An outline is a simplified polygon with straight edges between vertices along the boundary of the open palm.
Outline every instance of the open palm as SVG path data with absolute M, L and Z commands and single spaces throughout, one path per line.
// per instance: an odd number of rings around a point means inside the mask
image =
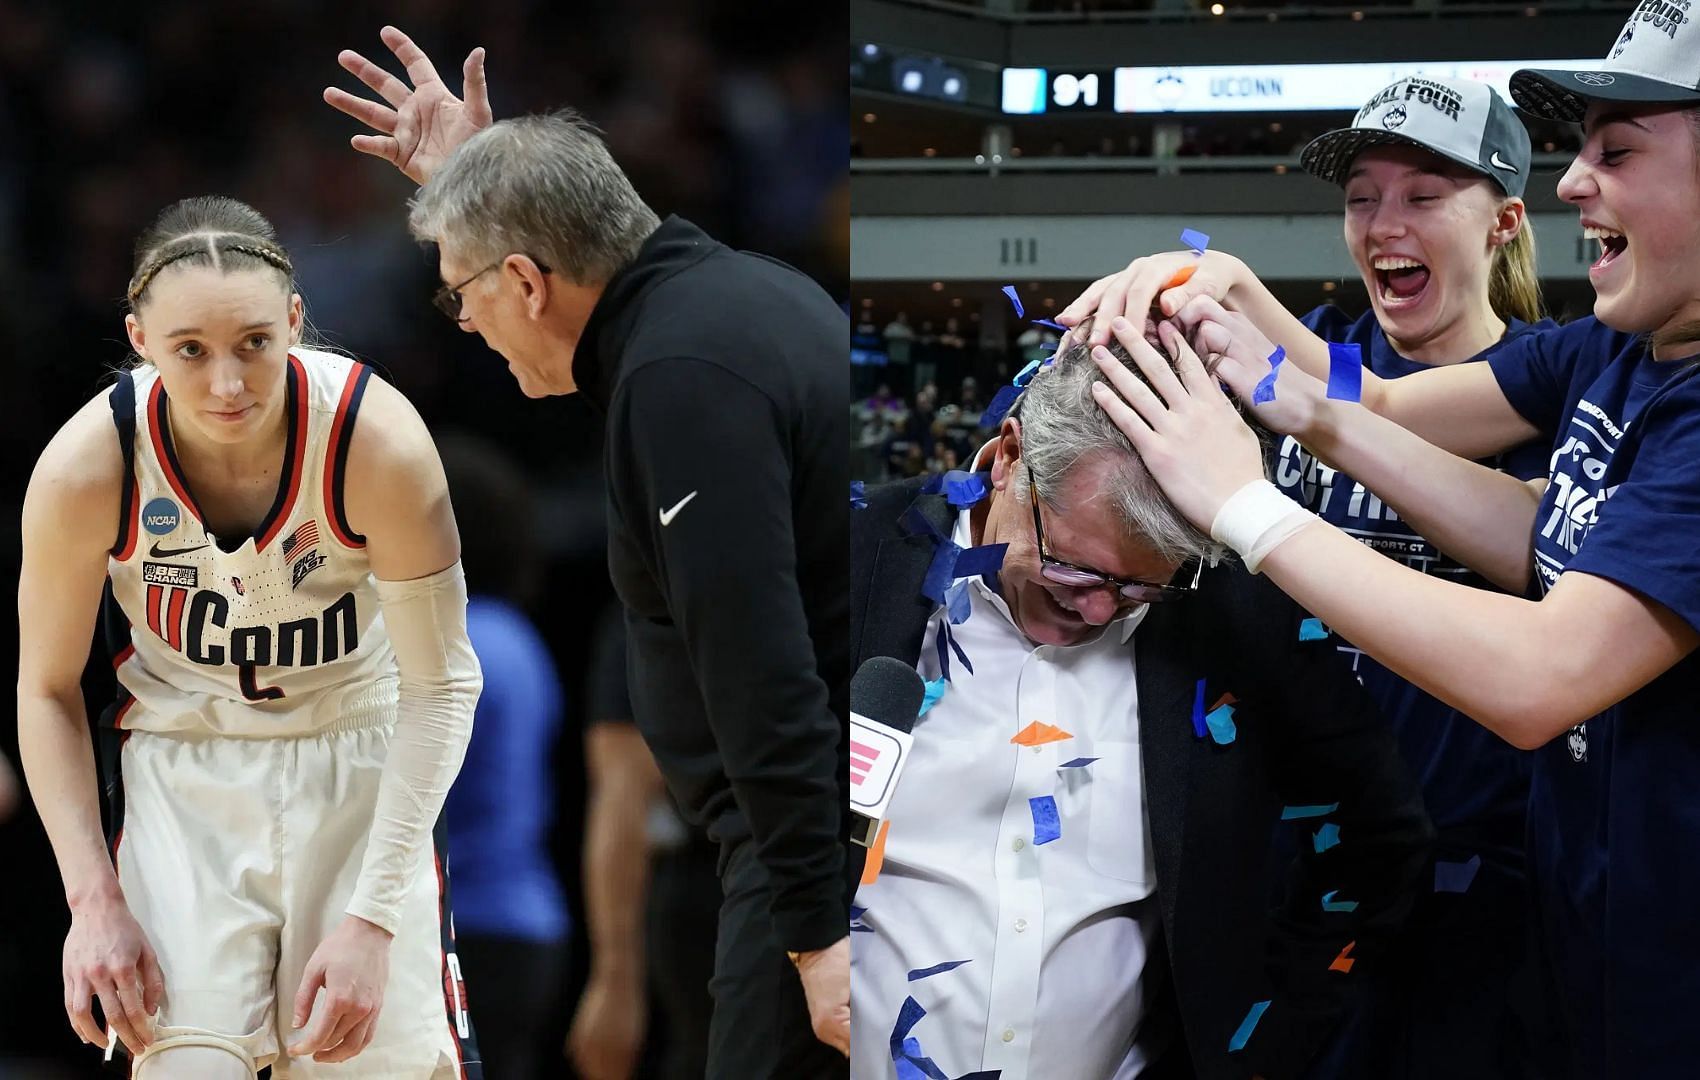
M 390 107 L 330 86 L 324 92 L 324 100 L 338 110 L 362 122 L 380 134 L 356 134 L 350 141 L 355 150 L 385 159 L 421 186 L 461 143 L 493 122 L 484 70 L 484 49 L 475 47 L 463 64 L 463 99 L 455 96 L 441 79 L 428 57 L 408 36 L 393 26 L 384 26 L 379 37 L 403 65 L 412 88 L 380 66 L 351 49 L 338 54 L 338 63 L 381 97 Z

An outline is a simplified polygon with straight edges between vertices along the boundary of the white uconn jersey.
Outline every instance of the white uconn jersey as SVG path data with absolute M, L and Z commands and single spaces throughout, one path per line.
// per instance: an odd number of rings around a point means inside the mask
M 272 508 L 251 537 L 216 538 L 208 532 L 171 440 L 164 385 L 149 365 L 124 374 L 111 393 L 112 409 L 133 481 L 123 497 L 119 539 L 109 562 L 110 592 L 107 626 L 121 691 L 107 721 L 127 730 L 203 732 L 242 737 L 301 735 L 352 724 L 361 725 L 395 709 L 398 687 L 394 655 L 381 617 L 362 538 L 349 529 L 341 498 L 350 435 L 371 369 L 342 356 L 295 348 L 287 361 L 285 462 Z

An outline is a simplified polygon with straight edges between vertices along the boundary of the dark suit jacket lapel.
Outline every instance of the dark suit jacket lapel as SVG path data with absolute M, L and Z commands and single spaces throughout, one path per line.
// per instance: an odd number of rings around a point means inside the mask
M 1153 607 L 1135 633 L 1135 661 L 1143 776 L 1160 898 L 1165 926 L 1171 926 L 1174 913 L 1174 885 L 1179 879 L 1182 862 L 1187 802 L 1191 788 L 1189 772 L 1194 737 L 1191 716 L 1197 678 L 1184 665 L 1184 602 Z
M 912 665 L 918 660 L 928 618 L 937 607 L 920 593 L 936 547 L 931 535 L 903 535 L 880 540 L 876 548 L 868 586 L 860 637 L 855 648 L 854 665 L 859 668 L 865 660 L 875 656 L 890 656 Z M 957 513 L 942 495 L 921 495 L 913 503 L 936 529 L 948 537 Z

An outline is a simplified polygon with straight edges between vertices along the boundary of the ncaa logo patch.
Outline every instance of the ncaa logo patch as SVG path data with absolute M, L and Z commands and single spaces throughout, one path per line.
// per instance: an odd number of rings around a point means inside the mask
M 1394 130 L 1400 127 L 1407 119 L 1407 110 L 1403 104 L 1397 104 L 1384 115 L 1381 121 L 1383 127 L 1389 130 Z
M 145 530 L 151 534 L 163 536 L 169 534 L 179 526 L 180 514 L 178 506 L 169 498 L 159 497 L 148 502 L 141 512 L 141 521 Z

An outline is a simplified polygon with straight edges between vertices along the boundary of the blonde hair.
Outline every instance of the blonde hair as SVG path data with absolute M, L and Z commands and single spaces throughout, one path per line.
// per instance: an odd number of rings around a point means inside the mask
M 1532 222 L 1525 216 L 1517 233 L 1493 253 L 1488 289 L 1490 305 L 1497 316 L 1508 323 L 1514 319 L 1529 323 L 1538 322 L 1544 315 L 1536 266 L 1536 245 Z

